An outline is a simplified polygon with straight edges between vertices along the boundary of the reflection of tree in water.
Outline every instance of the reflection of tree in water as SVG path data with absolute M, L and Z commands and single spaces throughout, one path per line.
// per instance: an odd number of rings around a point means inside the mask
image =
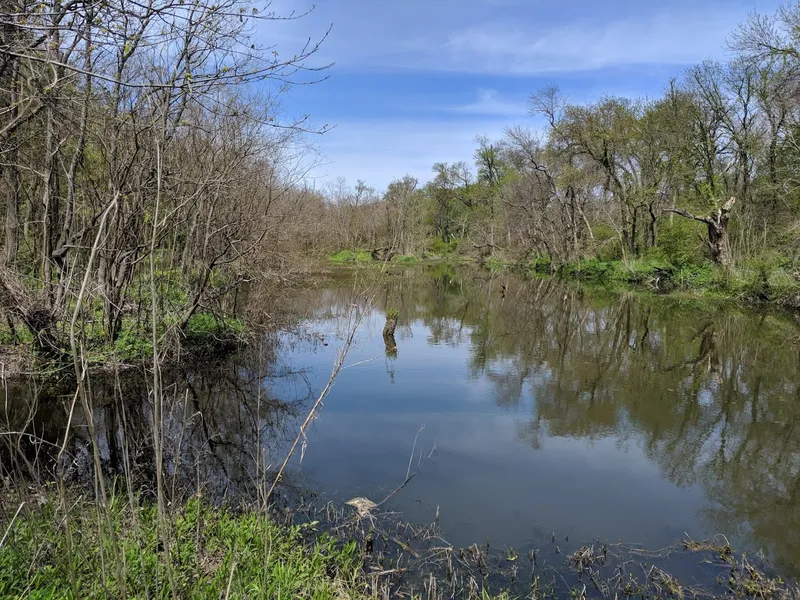
M 625 295 L 607 300 L 582 298 L 580 293 L 545 280 L 527 284 L 510 281 L 503 302 L 493 302 L 492 290 L 473 285 L 470 299 L 457 302 L 472 307 L 463 321 L 469 328 L 472 345 L 472 371 L 494 382 L 498 404 L 515 406 L 530 389 L 535 413 L 520 433 L 537 446 L 543 434 L 590 439 L 612 436 L 622 440 L 635 440 L 676 485 L 702 484 L 713 505 L 707 516 L 719 530 L 734 531 L 734 524 L 747 523 L 755 543 L 791 565 L 800 559 L 800 434 L 795 425 L 800 417 L 800 378 L 794 345 L 789 340 L 796 337 L 796 325 L 785 319 L 734 310 L 698 310 L 660 299 L 639 300 Z
M 193 493 L 200 488 L 207 497 L 217 500 L 256 497 L 256 487 L 272 466 L 280 460 L 285 440 L 294 433 L 298 404 L 275 400 L 269 386 L 282 379 L 296 379 L 294 389 L 308 389 L 301 373 L 274 371 L 271 353 L 255 346 L 239 355 L 236 360 L 212 367 L 204 365 L 164 374 L 165 408 L 163 420 L 165 468 L 168 488 L 176 494 Z M 151 490 L 155 479 L 152 442 L 153 416 L 149 379 L 128 373 L 117 383 L 107 378 L 92 379 L 93 415 L 103 467 L 107 475 L 130 475 L 139 489 Z M 29 387 L 22 387 L 9 396 L 13 401 L 3 416 L 2 429 L 8 432 L 21 431 L 21 427 L 45 442 L 34 444 L 27 438 L 17 445 L 13 436 L 5 435 L 2 455 L 4 470 L 18 470 L 27 460 L 38 465 L 37 477 L 43 479 L 55 470 L 52 448 L 61 442 L 68 420 L 71 397 L 66 386 L 62 398 L 46 393 L 33 394 Z M 74 412 L 64 467 L 70 479 L 81 482 L 91 480 L 91 452 L 85 418 L 79 406 Z M 29 407 L 38 406 L 32 415 Z
M 797 325 L 784 318 L 719 307 L 704 309 L 667 298 L 637 298 L 631 295 L 584 294 L 549 280 L 526 282 L 479 272 L 443 270 L 426 273 L 422 269 L 391 279 L 378 299 L 389 298 L 400 308 L 399 326 L 421 321 L 429 331 L 429 343 L 470 344 L 470 373 L 494 383 L 496 403 L 513 408 L 530 395 L 533 414 L 520 428 L 520 435 L 537 447 L 545 435 L 592 439 L 611 437 L 640 446 L 670 480 L 679 486 L 701 485 L 712 503 L 706 514 L 713 527 L 749 537 L 790 569 L 800 561 L 800 434 L 795 425 L 800 417 L 800 377 L 796 349 Z M 349 289 L 334 291 L 343 307 L 352 300 Z

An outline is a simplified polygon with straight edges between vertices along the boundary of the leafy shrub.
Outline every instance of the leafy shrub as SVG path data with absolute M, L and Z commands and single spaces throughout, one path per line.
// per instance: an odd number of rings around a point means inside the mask
M 681 217 L 676 217 L 672 219 L 662 219 L 657 230 L 658 248 L 664 258 L 678 267 L 702 263 L 705 259 L 704 249 L 697 234 L 702 226 L 695 222 Z
M 115 354 L 119 360 L 126 361 L 140 360 L 152 356 L 153 352 L 152 339 L 146 334 L 138 334 L 129 330 L 123 330 L 119 335 L 114 345 Z
M 532 260 L 530 264 L 530 268 L 535 272 L 542 273 L 548 273 L 552 272 L 552 260 L 550 256 L 546 255 L 539 255 Z
M 417 256 L 404 255 L 398 255 L 392 258 L 392 262 L 409 265 L 413 264 L 417 264 L 421 261 Z
M 459 244 L 459 240 L 455 238 L 451 239 L 449 242 L 445 242 L 441 237 L 436 237 L 431 240 L 428 247 L 429 252 L 435 255 L 440 255 L 451 254 L 457 251 Z
M 597 258 L 603 261 L 613 261 L 622 259 L 624 255 L 621 242 L 617 232 L 613 227 L 603 223 L 598 223 L 593 228 Z
M 190 345 L 199 346 L 207 345 L 218 346 L 226 346 L 237 343 L 245 330 L 242 320 L 230 317 L 218 317 L 210 313 L 197 313 L 190 318 L 184 330 L 185 342 Z
M 616 266 L 614 262 L 603 261 L 595 259 L 589 259 L 581 261 L 565 263 L 559 267 L 558 274 L 563 277 L 573 279 L 585 281 L 599 281 L 597 282 L 609 281 L 613 278 Z

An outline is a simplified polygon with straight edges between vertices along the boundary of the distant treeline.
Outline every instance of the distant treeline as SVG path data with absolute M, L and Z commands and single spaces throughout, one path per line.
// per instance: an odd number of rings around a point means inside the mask
M 726 270 L 778 273 L 792 279 L 800 257 L 800 5 L 767 16 L 754 16 L 731 35 L 728 62 L 702 62 L 665 83 L 664 95 L 655 99 L 634 99 L 608 96 L 588 104 L 572 104 L 555 88 L 543 89 L 530 96 L 530 113 L 545 127 L 521 126 L 509 128 L 499 141 L 478 136 L 473 163 L 435 163 L 431 181 L 423 185 L 409 175 L 393 181 L 382 196 L 360 181 L 352 190 L 343 181 L 329 190 L 324 199 L 330 225 L 313 245 L 329 251 L 392 247 L 399 254 L 443 255 L 451 252 L 529 262 L 535 260 L 556 266 L 589 258 L 607 261 L 645 259 L 680 266 L 712 262 Z

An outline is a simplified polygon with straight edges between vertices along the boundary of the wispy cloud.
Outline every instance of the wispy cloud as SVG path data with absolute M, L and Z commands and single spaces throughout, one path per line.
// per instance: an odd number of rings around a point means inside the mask
M 346 69 L 404 69 L 522 75 L 585 70 L 628 65 L 682 65 L 724 55 L 727 35 L 756 7 L 755 0 L 708 1 L 672 0 L 656 4 L 609 0 L 607 10 L 600 11 L 590 0 L 566 0 L 558 5 L 532 6 L 534 2 L 510 0 L 439 0 L 432 2 L 417 0 L 392 1 L 333 0 L 318 6 L 309 19 L 302 19 L 293 24 L 304 37 L 309 30 L 321 30 L 333 23 L 332 34 L 321 54 Z M 758 0 L 759 9 L 771 11 L 780 0 Z
M 311 113 L 316 122 L 338 125 L 318 142 L 327 162 L 313 173 L 321 180 L 342 176 L 353 182 L 360 178 L 381 189 L 393 178 L 409 173 L 425 181 L 435 161 L 471 160 L 477 134 L 500 137 L 505 126 L 531 122 L 526 115 L 526 96 L 546 84 L 558 83 L 573 102 L 582 102 L 608 93 L 637 96 L 659 94 L 671 75 L 679 75 L 682 67 L 709 58 L 724 58 L 726 36 L 755 9 L 770 14 L 785 0 L 608 0 L 602 3 L 586 0 L 324 0 L 307 18 L 266 24 L 254 34 L 265 45 L 275 44 L 284 55 L 303 47 L 308 38 L 317 39 L 333 25 L 332 33 L 310 64 L 336 63 L 323 84 L 296 89 L 285 107 L 288 113 Z M 284 14 L 309 8 L 314 0 L 273 0 L 273 8 Z
M 528 111 L 525 102 L 515 102 L 503 99 L 497 90 L 489 89 L 479 89 L 476 100 L 466 104 L 444 107 L 444 109 L 454 113 L 477 115 L 498 116 L 525 116 Z
M 694 63 L 723 53 L 725 40 L 737 21 L 726 15 L 707 15 L 697 13 L 693 15 L 654 15 L 646 19 L 624 20 L 607 23 L 577 23 L 544 29 L 535 26 L 501 21 L 469 27 L 450 34 L 446 47 L 452 64 L 488 72 L 498 68 L 512 74 L 531 74 L 587 70 L 630 65 L 666 64 L 682 65 Z

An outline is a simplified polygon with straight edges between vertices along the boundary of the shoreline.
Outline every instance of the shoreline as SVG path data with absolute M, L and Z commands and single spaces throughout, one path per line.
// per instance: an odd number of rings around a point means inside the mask
M 53 597 L 102 597 L 108 593 L 132 595 L 173 591 L 178 598 L 216 597 L 293 597 L 360 600 L 395 597 L 500 600 L 523 598 L 649 597 L 654 599 L 692 597 L 799 598 L 800 590 L 774 574 L 768 564 L 735 552 L 723 537 L 702 541 L 684 539 L 654 552 L 635 544 L 601 542 L 573 543 L 555 536 L 532 543 L 530 548 L 492 547 L 489 542 L 464 548 L 448 545 L 436 523 L 425 526 L 407 524 L 393 513 L 380 514 L 331 503 L 278 508 L 217 506 L 207 503 L 199 492 L 159 514 L 156 503 L 112 484 L 107 503 L 82 497 L 80 491 L 33 490 L 3 494 L 0 560 L 0 597 L 16 597 L 49 593 Z M 695 564 L 696 575 L 690 578 L 685 572 L 686 564 Z M 730 576 L 718 577 L 720 570 Z
M 591 288 L 618 292 L 631 291 L 645 292 L 660 297 L 671 297 L 702 301 L 706 300 L 728 302 L 752 309 L 775 308 L 788 313 L 800 314 L 800 280 L 797 275 L 778 270 L 762 273 L 740 270 L 727 275 L 720 269 L 710 264 L 703 264 L 681 267 L 659 262 L 640 260 L 624 261 L 620 260 L 604 261 L 593 259 L 565 263 L 555 268 L 549 260 L 517 261 L 494 258 L 482 259 L 465 256 L 420 257 L 410 256 L 415 260 L 391 261 L 377 261 L 370 258 L 343 261 L 328 259 L 332 269 L 397 269 L 418 267 L 450 265 L 454 267 L 475 266 L 494 272 L 509 272 L 524 278 L 547 277 L 566 283 L 579 283 Z

